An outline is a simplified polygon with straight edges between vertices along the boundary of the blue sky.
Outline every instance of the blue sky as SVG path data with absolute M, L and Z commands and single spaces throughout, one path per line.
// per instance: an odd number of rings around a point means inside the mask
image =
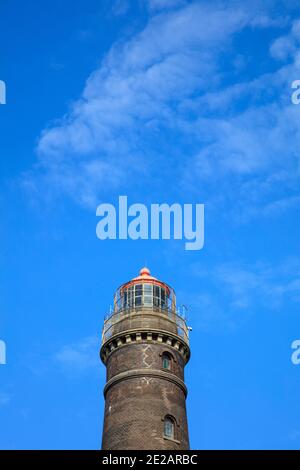
M 0 449 L 100 448 L 102 430 L 104 370 L 98 359 L 102 321 L 112 302 L 114 289 L 135 275 L 146 262 L 154 275 L 174 286 L 180 303 L 189 306 L 192 358 L 185 372 L 189 393 L 187 402 L 191 445 L 194 449 L 300 448 L 300 410 L 299 399 L 300 367 L 291 363 L 291 343 L 300 337 L 299 306 L 300 299 L 299 204 L 300 107 L 291 104 L 291 82 L 300 78 L 300 9 L 296 1 L 233 1 L 135 0 L 36 1 L 2 0 L 0 7 L 0 78 L 7 84 L 7 104 L 0 107 L 1 246 L 0 257 L 0 337 L 7 345 L 7 366 L 0 366 Z M 97 240 L 95 207 L 102 202 L 117 203 L 118 195 L 127 195 L 130 203 L 205 203 L 205 247 L 200 251 L 185 251 L 183 241 Z

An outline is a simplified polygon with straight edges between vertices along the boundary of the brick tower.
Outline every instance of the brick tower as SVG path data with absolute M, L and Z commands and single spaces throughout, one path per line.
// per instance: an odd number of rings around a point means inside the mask
M 189 450 L 189 442 L 186 409 L 186 401 L 187 389 L 184 382 L 184 368 L 190 357 L 188 330 L 185 320 L 177 310 L 175 293 L 171 287 L 152 276 L 147 268 L 142 268 L 139 276 L 121 286 L 116 292 L 114 302 L 114 310 L 105 321 L 103 330 L 100 356 L 107 369 L 107 381 L 104 389 L 105 409 L 102 449 L 109 450 Z

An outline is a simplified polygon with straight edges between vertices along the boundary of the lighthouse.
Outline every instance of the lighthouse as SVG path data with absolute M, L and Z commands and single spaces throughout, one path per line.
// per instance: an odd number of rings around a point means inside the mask
M 186 320 L 177 308 L 175 292 L 170 286 L 154 277 L 147 268 L 143 268 L 138 276 L 120 286 L 115 293 L 113 310 L 104 321 L 100 357 L 106 368 L 106 383 L 104 388 L 105 406 L 102 445 L 102 450 L 189 450 L 189 442 L 186 406 L 187 388 L 184 381 L 184 369 L 190 357 L 189 338 Z

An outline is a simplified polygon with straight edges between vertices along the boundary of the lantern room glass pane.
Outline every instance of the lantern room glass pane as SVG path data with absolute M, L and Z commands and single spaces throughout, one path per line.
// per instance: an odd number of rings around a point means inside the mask
M 125 289 L 123 296 L 123 301 L 122 303 L 123 307 L 127 308 L 125 307 L 127 307 L 127 303 L 128 299 L 127 291 Z
M 118 303 L 119 307 L 126 309 L 138 306 L 150 306 L 158 308 L 165 309 L 168 305 L 168 301 L 169 297 L 166 289 L 160 286 L 154 284 L 148 283 L 142 283 L 138 284 L 129 286 L 131 287 L 126 287 L 121 294 L 120 300 Z
M 153 297 L 149 296 L 144 296 L 144 305 L 147 306 L 152 306 L 153 304 Z
M 134 294 L 133 289 L 131 286 L 128 290 L 128 306 L 131 307 L 133 306 L 134 302 L 134 296 L 133 298 Z
M 161 288 L 161 307 L 164 308 L 166 307 L 166 293 L 165 289 Z
M 143 288 L 142 284 L 139 284 L 135 286 L 135 293 L 138 297 L 139 294 L 141 297 Z

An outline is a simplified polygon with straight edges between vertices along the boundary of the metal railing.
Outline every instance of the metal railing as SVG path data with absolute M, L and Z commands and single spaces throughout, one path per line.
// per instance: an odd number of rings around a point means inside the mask
M 152 307 L 144 306 L 140 307 L 133 307 L 121 308 L 115 311 L 105 318 L 102 334 L 102 344 L 115 334 L 121 332 L 122 328 L 120 328 L 122 322 L 133 319 L 138 323 L 139 318 L 140 316 L 140 321 L 139 328 L 143 326 L 142 316 L 154 316 L 159 314 L 161 320 L 166 320 L 170 322 L 172 327 L 169 329 L 170 333 L 174 332 L 184 340 L 189 345 L 189 331 L 187 326 L 185 317 L 173 308 L 167 307 L 164 308 L 151 306 Z

